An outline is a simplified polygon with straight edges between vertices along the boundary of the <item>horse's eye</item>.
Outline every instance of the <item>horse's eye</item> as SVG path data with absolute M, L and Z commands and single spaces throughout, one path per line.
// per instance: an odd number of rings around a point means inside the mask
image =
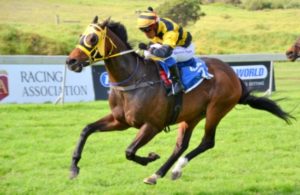
M 90 33 L 92 34 L 88 34 L 85 38 L 86 42 L 85 44 L 90 46 L 88 47 L 91 47 L 97 45 L 98 41 L 98 36 L 94 33 Z
M 98 36 L 96 34 L 92 34 L 91 37 L 90 41 L 92 45 L 96 45 L 98 41 Z

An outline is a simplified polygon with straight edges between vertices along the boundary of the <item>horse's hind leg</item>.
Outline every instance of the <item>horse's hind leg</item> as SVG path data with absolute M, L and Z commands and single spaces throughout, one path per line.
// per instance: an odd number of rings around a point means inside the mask
M 106 131 L 121 130 L 126 129 L 129 127 L 125 124 L 118 122 L 111 114 L 97 121 L 86 126 L 82 131 L 76 147 L 73 154 L 72 161 L 70 169 L 70 177 L 71 179 L 76 177 L 79 173 L 79 167 L 77 166 L 79 161 L 80 160 L 83 149 L 88 137 L 93 133 L 97 131 L 102 132 L 102 131 Z
M 173 180 L 177 179 L 181 176 L 182 170 L 183 167 L 187 165 L 188 162 L 198 155 L 204 152 L 209 149 L 213 148 L 215 144 L 215 136 L 216 128 L 219 122 L 232 107 L 228 107 L 227 109 L 215 109 L 218 107 L 214 106 L 210 106 L 213 108 L 208 108 L 206 118 L 205 128 L 205 132 L 201 142 L 200 143 L 195 149 L 190 152 L 184 157 L 180 158 L 172 171 L 172 178 Z

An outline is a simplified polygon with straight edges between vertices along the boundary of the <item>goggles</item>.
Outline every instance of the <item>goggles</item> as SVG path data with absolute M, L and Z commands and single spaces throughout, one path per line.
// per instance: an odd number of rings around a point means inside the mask
M 147 26 L 149 27 L 139 28 L 142 32 L 143 32 L 147 33 L 151 31 L 152 30 L 152 26 Z

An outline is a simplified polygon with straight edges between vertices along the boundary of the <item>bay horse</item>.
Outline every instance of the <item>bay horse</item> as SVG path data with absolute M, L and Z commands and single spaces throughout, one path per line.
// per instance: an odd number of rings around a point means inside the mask
M 300 57 L 300 36 L 293 45 L 286 51 L 286 55 L 287 57 L 290 61 L 294 61 L 298 58 Z
M 213 79 L 207 80 L 193 90 L 182 97 L 182 108 L 175 122 L 171 120 L 175 100 L 175 96 L 167 96 L 165 88 L 158 71 L 158 65 L 153 61 L 144 59 L 134 51 L 127 41 L 127 31 L 122 23 L 106 20 L 99 24 L 97 15 L 81 36 L 78 45 L 71 52 L 66 60 L 66 64 L 71 71 L 81 72 L 84 67 L 103 59 L 109 76 L 110 85 L 109 104 L 111 112 L 102 118 L 86 126 L 82 131 L 72 157 L 70 172 L 70 178 L 75 178 L 79 173 L 78 163 L 87 139 L 92 133 L 125 130 L 131 127 L 139 129 L 136 136 L 125 152 L 126 158 L 144 166 L 160 158 L 158 154 L 152 152 L 147 156 L 137 156 L 137 151 L 163 130 L 170 125 L 179 123 L 177 141 L 173 152 L 165 163 L 152 175 L 144 179 L 145 184 L 155 184 L 159 178 L 164 177 L 169 169 L 175 164 L 172 174 L 172 179 L 178 179 L 181 175 L 183 167 L 196 156 L 215 146 L 215 135 L 217 126 L 223 117 L 237 104 L 249 105 L 254 108 L 267 111 L 289 123 L 292 116 L 283 110 L 273 101 L 265 97 L 256 97 L 250 94 L 245 85 L 237 76 L 229 65 L 217 59 L 211 58 L 203 58 L 207 65 L 210 73 L 214 75 Z M 200 120 L 206 118 L 204 136 L 197 147 L 183 157 L 180 157 L 188 147 L 193 130 Z

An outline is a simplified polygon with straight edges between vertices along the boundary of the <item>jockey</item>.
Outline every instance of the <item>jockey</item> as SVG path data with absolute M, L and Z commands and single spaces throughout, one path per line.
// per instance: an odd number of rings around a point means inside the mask
M 195 48 L 191 41 L 192 41 L 192 37 L 190 33 L 186 31 L 180 26 L 173 21 L 167 18 L 161 18 L 155 13 L 150 6 L 147 11 L 141 12 L 139 16 L 137 21 L 139 30 L 143 31 L 149 40 L 150 38 L 150 46 L 148 47 L 144 44 L 140 44 L 139 47 L 141 49 L 147 49 L 144 53 L 146 58 L 159 59 L 166 63 L 170 71 L 173 88 L 173 94 L 175 95 L 185 90 L 181 81 L 180 77 L 180 73 L 178 68 L 176 64 L 178 62 L 183 62 L 192 59 L 195 53 Z M 172 91 L 171 93 L 167 95 L 172 95 Z

